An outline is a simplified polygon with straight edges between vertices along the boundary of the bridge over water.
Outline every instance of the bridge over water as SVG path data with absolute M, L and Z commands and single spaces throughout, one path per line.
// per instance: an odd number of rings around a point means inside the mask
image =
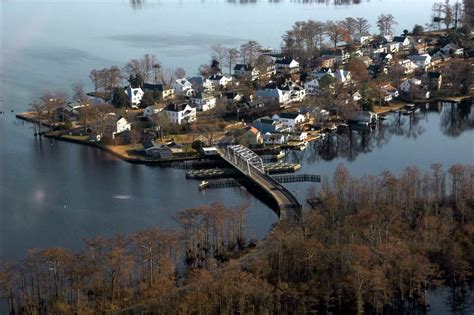
M 262 158 L 246 147 L 241 145 L 231 145 L 226 147 L 218 149 L 219 155 L 226 161 L 233 166 L 245 176 L 251 180 L 267 193 L 276 203 L 278 209 L 277 209 L 280 220 L 296 220 L 300 219 L 302 207 L 294 195 L 286 188 L 270 176 L 266 174 L 264 170 Z

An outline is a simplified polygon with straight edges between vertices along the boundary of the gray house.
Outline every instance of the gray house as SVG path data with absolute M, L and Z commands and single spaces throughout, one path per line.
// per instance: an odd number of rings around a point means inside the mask
M 255 126 L 262 134 L 269 133 L 281 132 L 284 128 L 281 122 L 275 120 L 268 117 L 263 117 L 254 121 Z
M 166 145 L 159 144 L 155 144 L 153 141 L 143 142 L 143 146 L 145 150 L 146 155 L 155 158 L 165 159 L 172 158 L 172 152 L 171 148 Z

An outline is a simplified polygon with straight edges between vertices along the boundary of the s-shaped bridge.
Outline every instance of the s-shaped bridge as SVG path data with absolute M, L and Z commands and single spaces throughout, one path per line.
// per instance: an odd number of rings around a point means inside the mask
M 226 161 L 233 166 L 243 174 L 254 182 L 264 190 L 275 200 L 278 207 L 278 212 L 280 220 L 297 220 L 300 218 L 302 206 L 291 192 L 266 173 L 265 173 L 261 157 L 246 147 L 241 145 L 231 145 L 226 147 L 218 149 L 219 155 Z

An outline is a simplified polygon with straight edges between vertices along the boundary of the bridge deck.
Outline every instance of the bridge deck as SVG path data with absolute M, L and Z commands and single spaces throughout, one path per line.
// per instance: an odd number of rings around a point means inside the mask
M 220 148 L 218 151 L 219 155 L 226 161 L 257 184 L 263 189 L 269 193 L 276 202 L 278 206 L 280 220 L 297 220 L 301 214 L 301 206 L 298 201 L 291 192 L 273 178 L 256 167 L 248 164 L 247 167 L 243 167 L 242 164 L 237 163 L 227 154 L 226 150 Z

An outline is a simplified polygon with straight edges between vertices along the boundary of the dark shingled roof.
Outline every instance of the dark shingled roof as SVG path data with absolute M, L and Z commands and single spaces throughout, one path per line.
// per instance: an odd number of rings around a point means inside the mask
M 269 124 L 271 125 L 275 123 L 276 121 L 272 119 L 268 119 L 262 118 L 264 119 L 260 119 L 260 123 L 265 124 Z
M 189 104 L 185 103 L 178 104 L 172 103 L 171 103 L 167 105 L 166 110 L 168 111 L 172 111 L 176 112 L 183 111 L 186 107 Z
M 143 89 L 146 90 L 161 92 L 163 92 L 164 88 L 165 87 L 161 84 L 154 84 L 144 83 L 143 85 Z
M 235 65 L 233 70 L 235 70 L 239 71 L 241 70 L 246 71 L 250 71 L 254 68 L 249 65 L 245 64 L 237 64 Z
M 294 119 L 299 115 L 300 115 L 299 113 L 295 112 L 285 112 L 287 113 L 282 113 L 280 114 L 280 118 L 290 119 Z
M 393 42 L 402 43 L 404 42 L 406 37 L 402 36 L 396 36 L 393 38 Z
M 285 64 L 288 65 L 295 59 L 291 58 L 284 58 L 279 60 L 275 63 L 281 64 Z

